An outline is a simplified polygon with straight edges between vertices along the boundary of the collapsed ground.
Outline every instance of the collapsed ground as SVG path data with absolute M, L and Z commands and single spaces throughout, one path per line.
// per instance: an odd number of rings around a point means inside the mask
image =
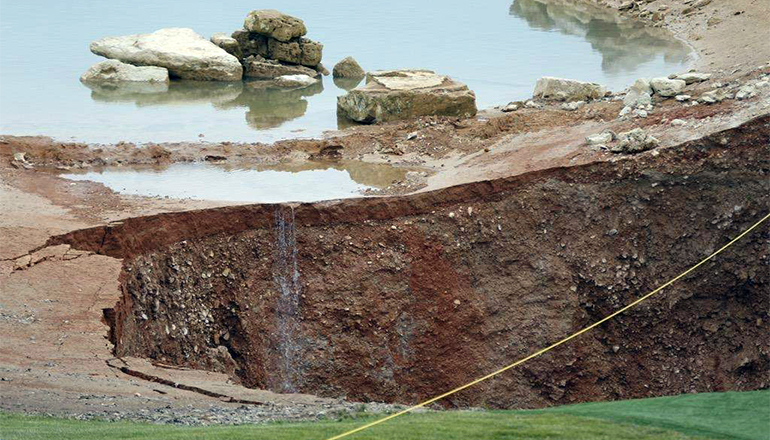
M 218 206 L 224 203 L 181 201 L 122 196 L 93 183 L 66 181 L 37 169 L 207 160 L 241 164 L 315 160 L 358 159 L 426 169 L 383 191 L 387 194 L 403 194 L 486 180 L 492 181 L 407 198 L 308 205 L 295 210 L 302 291 L 313 292 L 306 305 L 335 317 L 325 323 L 304 315 L 294 330 L 329 336 L 340 349 L 339 364 L 326 364 L 322 356 L 295 360 L 302 370 L 293 383 L 297 390 L 361 400 L 412 400 L 435 392 L 425 384 L 454 385 L 550 340 L 544 328 L 528 320 L 540 316 L 564 334 L 661 282 L 676 270 L 670 262 L 689 264 L 732 236 L 768 209 L 767 184 L 769 89 L 762 88 L 750 99 L 692 106 L 671 100 L 658 101 L 647 118 L 617 119 L 623 104 L 611 97 L 570 112 L 552 103 L 505 114 L 493 108 L 470 120 L 433 118 L 352 129 L 315 141 L 286 141 L 271 145 L 185 144 L 93 146 L 6 136 L 0 145 L 3 207 L 0 217 L 0 287 L 2 291 L 0 363 L 2 409 L 89 417 L 128 418 L 173 423 L 222 423 L 309 418 L 358 407 L 341 399 L 253 390 L 237 383 L 285 391 L 283 377 L 268 375 L 269 355 L 251 371 L 238 362 L 241 346 L 271 332 L 272 320 L 247 320 L 246 340 L 237 341 L 222 328 L 199 328 L 192 342 L 179 337 L 183 325 L 169 307 L 147 332 L 127 331 L 125 343 L 109 339 L 107 322 L 123 312 L 125 327 L 135 326 L 149 304 L 130 304 L 126 296 L 152 286 L 166 300 L 174 282 L 187 282 L 197 291 L 205 282 L 233 295 L 236 312 L 224 310 L 213 297 L 185 304 L 241 318 L 246 303 L 270 314 L 276 305 L 249 295 L 270 291 L 268 274 L 275 270 L 274 206 L 246 215 L 254 229 L 237 230 L 244 211 L 208 211 L 183 216 L 184 222 L 165 224 L 169 216 L 123 221 L 134 217 Z M 628 318 L 627 324 L 658 323 L 625 344 L 618 323 L 549 360 L 540 361 L 501 382 L 459 397 L 449 403 L 532 407 L 566 402 L 711 390 L 767 388 L 768 357 L 767 320 L 767 227 L 753 239 L 648 308 Z M 733 68 L 732 60 L 705 54 L 700 63 L 716 63 L 711 80 L 687 87 L 693 98 L 720 87 L 733 90 L 763 81 L 770 72 L 765 49 L 750 46 L 746 64 Z M 584 137 L 608 130 L 622 132 L 640 126 L 662 141 L 660 148 L 634 157 L 620 156 L 585 145 Z M 708 4 L 691 16 L 705 22 L 715 15 L 724 21 L 705 27 L 694 45 L 715 44 L 723 26 L 767 13 L 758 7 L 739 15 Z M 413 317 L 393 317 L 399 297 L 375 300 L 378 285 L 394 286 L 394 290 L 419 292 Z M 363 368 L 357 361 L 367 355 L 378 373 L 350 383 L 335 382 L 339 368 Z M 113 243 L 92 231 L 45 246 L 51 237 L 110 223 L 114 226 Z M 468 346 L 441 331 L 448 327 L 472 330 Z M 505 296 L 533 291 L 539 294 L 508 309 Z M 243 257 L 254 248 L 266 249 L 251 269 L 242 267 Z M 185 259 L 177 281 L 168 280 L 168 260 Z M 132 248 L 119 241 L 121 230 L 135 224 Z M 421 348 L 415 358 L 388 359 L 414 345 Z M 264 353 L 286 351 L 267 336 L 263 342 Z M 456 363 L 444 354 L 458 349 L 472 362 Z M 423 356 L 439 362 L 434 368 L 416 373 Z M 402 346 L 404 329 L 424 335 Z M 190 249 L 220 248 L 222 258 Z M 252 286 L 230 288 L 230 275 Z M 668 27 L 681 25 L 674 14 L 665 20 Z M 207 354 L 189 359 L 195 345 Z M 346 274 L 330 272 L 329 267 L 348 267 Z M 724 135 L 706 136 L 750 122 Z M 373 335 L 373 326 L 386 327 L 383 335 Z M 582 199 L 573 183 L 594 199 Z M 322 227 L 312 216 L 333 220 Z M 718 337 L 715 351 L 704 341 Z M 436 323 L 435 314 L 456 320 Z M 225 372 L 190 371 L 189 366 Z M 664 348 L 646 347 L 654 339 Z M 616 296 L 602 294 L 611 285 Z

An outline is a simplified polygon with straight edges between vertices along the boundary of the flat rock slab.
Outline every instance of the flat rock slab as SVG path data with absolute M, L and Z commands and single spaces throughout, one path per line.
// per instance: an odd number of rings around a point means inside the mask
M 374 72 L 367 75 L 367 82 L 364 87 L 353 89 L 345 95 L 338 98 L 338 114 L 354 121 L 368 123 L 398 120 L 421 116 L 437 115 L 441 116 L 470 117 L 476 114 L 475 94 L 464 84 L 427 70 L 391 70 Z
M 243 69 L 237 58 L 188 28 L 165 28 L 149 34 L 139 34 L 104 38 L 91 43 L 90 49 L 95 54 L 138 66 L 156 66 L 166 68 L 172 77 L 195 80 L 228 81 L 239 81 L 242 77 Z
M 258 56 L 253 56 L 244 60 L 244 72 L 243 76 L 247 78 L 262 79 L 274 79 L 282 76 L 293 75 L 305 75 L 314 78 L 320 75 L 317 71 L 308 67 L 299 65 L 287 65 L 274 60 L 268 60 Z
M 140 67 L 127 64 L 117 60 L 107 60 L 91 66 L 81 77 L 80 80 L 85 83 L 117 84 L 127 82 L 158 83 L 167 84 L 169 80 L 168 70 L 162 67 L 148 66 L 144 66 Z

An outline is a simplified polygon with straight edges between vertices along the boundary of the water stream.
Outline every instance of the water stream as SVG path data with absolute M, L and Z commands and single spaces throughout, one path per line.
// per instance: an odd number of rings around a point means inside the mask
M 299 327 L 299 305 L 301 292 L 300 275 L 298 270 L 296 236 L 294 224 L 294 208 L 279 206 L 275 212 L 276 247 L 274 259 L 273 277 L 279 291 L 276 306 L 276 335 L 279 358 L 278 362 L 280 382 L 279 387 L 282 392 L 290 393 L 297 392 L 296 381 L 299 376 L 300 345 L 297 341 L 297 335 Z

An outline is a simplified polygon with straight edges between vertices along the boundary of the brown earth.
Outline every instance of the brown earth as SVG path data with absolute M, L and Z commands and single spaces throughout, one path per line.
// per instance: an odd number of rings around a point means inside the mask
M 166 363 L 229 373 L 246 386 L 281 391 L 288 385 L 303 392 L 359 400 L 411 403 L 466 382 L 586 326 L 678 274 L 763 216 L 770 205 L 770 117 L 761 117 L 734 129 L 633 159 L 549 170 L 396 198 L 364 199 L 297 205 L 249 205 L 127 219 L 120 224 L 83 230 L 50 239 L 49 246 L 68 244 L 74 248 L 125 259 L 120 279 L 122 299 L 108 314 L 116 355 L 145 357 Z M 581 401 L 653 396 L 673 393 L 766 388 L 770 357 L 767 304 L 770 228 L 764 224 L 760 231 L 669 291 L 596 331 L 501 378 L 449 399 L 452 404 L 503 407 L 533 407 Z M 287 284 L 280 276 L 281 268 L 297 264 L 298 278 Z M 285 302 L 295 294 L 299 302 L 287 310 Z M 285 333 L 286 320 L 292 321 L 293 331 Z

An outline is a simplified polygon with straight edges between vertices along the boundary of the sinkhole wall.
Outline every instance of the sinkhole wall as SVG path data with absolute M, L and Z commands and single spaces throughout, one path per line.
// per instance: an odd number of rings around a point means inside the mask
M 665 282 L 714 251 L 770 210 L 770 117 L 765 116 L 733 129 L 675 147 L 618 161 L 549 170 L 404 197 L 376 198 L 293 205 L 251 205 L 135 218 L 106 227 L 78 231 L 50 240 L 124 259 L 121 300 L 108 314 L 116 356 L 142 356 L 167 363 L 224 372 L 248 387 L 389 402 L 413 403 L 466 382 L 545 346 L 601 318 Z M 589 400 L 642 397 L 697 391 L 746 390 L 768 387 L 770 366 L 769 286 L 770 230 L 767 224 L 723 254 L 646 303 L 558 349 L 445 401 L 454 406 L 535 407 Z

